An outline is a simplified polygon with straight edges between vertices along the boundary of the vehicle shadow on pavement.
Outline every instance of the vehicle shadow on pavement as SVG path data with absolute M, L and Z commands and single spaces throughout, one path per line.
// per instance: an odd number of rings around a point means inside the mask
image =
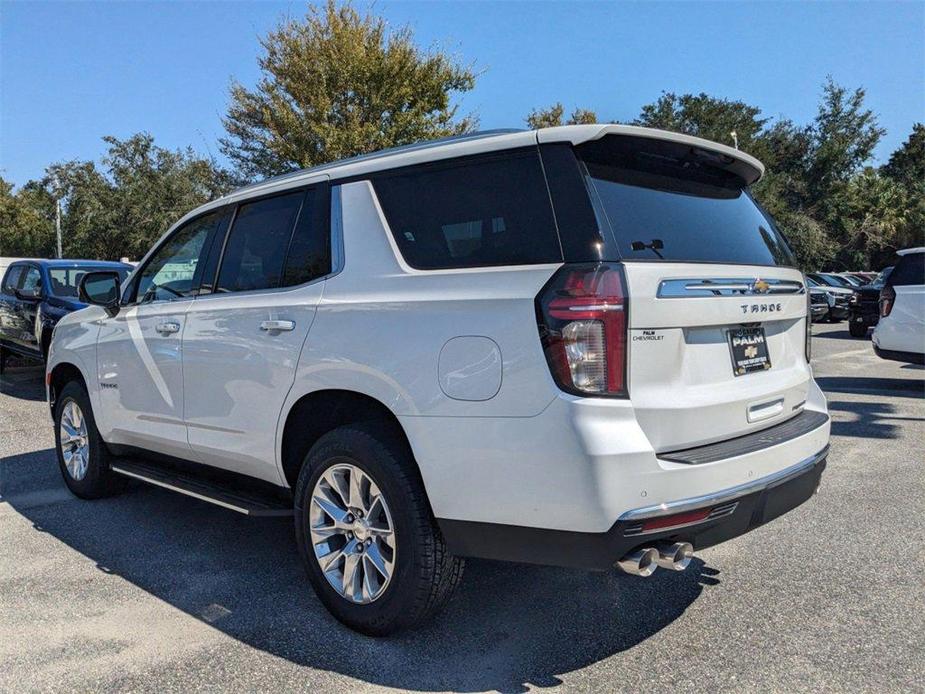
M 897 407 L 893 404 L 874 402 L 857 402 L 837 401 L 829 400 L 828 405 L 830 413 L 839 412 L 847 412 L 856 416 L 848 421 L 833 418 L 831 425 L 831 436 L 844 436 L 866 438 L 893 439 L 900 437 L 903 422 L 912 421 L 924 421 L 920 417 L 896 416 Z
M 880 394 L 891 397 L 925 398 L 925 381 L 914 377 L 906 378 L 889 378 L 845 376 L 817 376 L 815 380 L 822 390 L 828 393 L 861 394 Z
M 340 673 L 369 683 L 410 690 L 525 691 L 529 685 L 544 687 L 559 684 L 561 676 L 636 646 L 677 619 L 708 585 L 719 584 L 718 573 L 696 558 L 686 572 L 660 571 L 647 580 L 615 573 L 598 573 L 470 560 L 460 591 L 437 618 L 417 631 L 382 639 L 367 638 L 346 629 L 329 616 L 312 592 L 298 558 L 291 523 L 288 519 L 250 519 L 199 501 L 140 484 L 113 498 L 84 502 L 69 497 L 60 477 L 53 449 L 4 458 L 0 484 L 3 500 L 35 526 L 93 561 L 101 571 L 121 577 L 168 604 L 210 624 L 214 628 L 250 646 L 298 664 Z M 145 639 L 144 624 L 126 625 L 127 638 Z
M 0 393 L 18 399 L 36 401 L 43 401 L 46 397 L 43 379 L 44 373 L 43 367 L 38 365 L 8 367 L 0 377 Z
M 829 339 L 844 340 L 861 343 L 870 343 L 870 332 L 864 337 L 853 337 L 848 330 L 844 328 L 844 330 L 822 332 L 822 331 L 815 330 L 812 336 L 814 340 L 819 339 Z

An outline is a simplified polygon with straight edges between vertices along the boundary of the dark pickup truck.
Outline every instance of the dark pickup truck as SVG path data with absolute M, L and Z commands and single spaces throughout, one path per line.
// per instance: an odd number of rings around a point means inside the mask
M 879 319 L 879 299 L 881 290 L 893 268 L 887 267 L 869 284 L 859 288 L 849 302 L 849 312 L 848 321 L 850 334 L 854 337 L 865 337 L 869 328 L 876 326 Z
M 8 354 L 45 361 L 53 328 L 61 316 L 87 306 L 78 300 L 78 288 L 81 277 L 88 271 L 106 270 L 118 272 L 123 281 L 133 267 L 125 263 L 85 260 L 29 260 L 17 260 L 9 265 L 0 284 L 0 371 L 2 371 Z

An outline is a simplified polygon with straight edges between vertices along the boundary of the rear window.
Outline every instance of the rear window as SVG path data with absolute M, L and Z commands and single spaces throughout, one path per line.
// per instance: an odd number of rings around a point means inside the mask
M 524 151 L 507 151 L 499 155 L 435 163 L 380 175 L 373 180 L 374 187 L 396 243 L 408 265 L 420 269 L 436 269 L 560 262 L 562 255 L 545 180 L 537 151 L 532 148 Z
M 918 252 L 901 256 L 889 277 L 888 282 L 891 286 L 925 285 L 925 253 Z
M 577 154 L 585 168 L 587 184 L 602 236 L 609 236 L 617 246 L 620 257 L 626 260 L 704 262 L 795 266 L 794 257 L 785 239 L 744 188 L 745 182 L 735 174 L 733 161 L 683 145 L 639 138 L 606 137 L 576 148 Z

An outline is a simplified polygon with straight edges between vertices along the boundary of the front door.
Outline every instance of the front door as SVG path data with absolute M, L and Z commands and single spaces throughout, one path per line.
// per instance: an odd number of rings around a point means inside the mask
M 22 296 L 15 298 L 13 317 L 14 328 L 12 332 L 12 340 L 15 346 L 20 349 L 37 355 L 41 354 L 36 327 L 36 322 L 40 303 L 44 293 L 41 273 L 38 267 L 33 265 L 29 265 L 24 268 L 19 290 Z
M 0 343 L 5 343 L 10 347 L 15 341 L 15 337 L 20 329 L 19 322 L 19 300 L 16 294 L 25 266 L 21 265 L 13 265 L 7 270 L 0 288 Z
M 277 427 L 282 406 L 294 380 L 296 367 L 323 291 L 323 276 L 330 272 L 326 188 L 317 186 L 240 204 L 226 242 L 214 289 L 196 298 L 188 313 L 183 340 L 186 413 L 189 441 L 197 461 L 279 484 L 275 447 Z
M 182 368 L 182 338 L 188 312 L 198 288 L 212 238 L 216 233 L 222 233 L 227 221 L 226 213 L 220 211 L 192 220 L 171 234 L 134 277 L 132 283 L 123 296 L 125 304 L 117 314 L 103 321 L 98 340 L 98 373 L 102 410 L 97 419 L 103 436 L 109 443 L 128 445 L 182 458 L 190 458 L 190 452 L 183 415 L 184 399 Z

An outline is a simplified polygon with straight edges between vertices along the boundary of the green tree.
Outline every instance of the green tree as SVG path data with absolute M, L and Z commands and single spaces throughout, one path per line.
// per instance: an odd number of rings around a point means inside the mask
M 925 124 L 916 122 L 908 139 L 896 151 L 892 153 L 888 161 L 881 169 L 881 173 L 910 188 L 914 188 L 925 184 Z
M 191 149 L 170 150 L 156 146 L 151 135 L 140 133 L 123 140 L 112 137 L 103 137 L 109 148 L 99 167 L 95 162 L 76 161 L 54 164 L 48 167 L 43 180 L 28 183 L 15 195 L 23 211 L 10 225 L 10 236 L 17 239 L 18 254 L 50 257 L 55 253 L 54 208 L 56 196 L 62 199 L 62 243 L 64 256 L 100 259 L 140 258 L 165 231 L 186 212 L 234 187 L 232 177 L 212 161 L 196 155 Z M 8 197 L 0 194 L 0 210 Z
M 55 254 L 54 199 L 40 182 L 31 181 L 14 193 L 12 184 L 0 178 L 0 255 L 19 257 L 47 257 Z
M 330 0 L 322 7 L 310 5 L 305 19 L 284 21 L 260 41 L 265 54 L 258 60 L 262 75 L 253 91 L 235 80 L 231 84 L 229 108 L 223 122 L 229 136 L 221 140 L 221 148 L 244 177 L 267 176 L 398 145 L 471 131 L 476 123 L 472 117 L 457 117 L 458 108 L 450 97 L 473 89 L 476 77 L 472 71 L 441 50 L 421 51 L 409 27 L 390 32 L 383 18 L 357 12 L 349 2 L 339 6 Z
M 906 202 L 904 221 L 896 235 L 895 249 L 925 246 L 925 125 L 916 122 L 909 137 L 890 157 L 888 161 L 880 170 L 881 174 L 902 187 L 905 192 Z M 880 253 L 881 264 L 885 264 L 893 259 Z
M 525 121 L 529 128 L 536 129 L 565 125 L 586 124 L 593 124 L 598 122 L 596 113 L 590 109 L 576 108 L 568 119 L 563 120 L 564 108 L 560 101 L 547 108 L 535 109 L 526 117 Z
M 672 92 L 664 92 L 655 103 L 643 105 L 639 116 L 633 121 L 634 125 L 662 129 L 691 135 L 730 145 L 734 144 L 732 133 L 736 132 L 740 149 L 756 153 L 753 144 L 769 119 L 760 117 L 760 109 L 740 101 L 716 98 L 703 93 L 678 95 Z

